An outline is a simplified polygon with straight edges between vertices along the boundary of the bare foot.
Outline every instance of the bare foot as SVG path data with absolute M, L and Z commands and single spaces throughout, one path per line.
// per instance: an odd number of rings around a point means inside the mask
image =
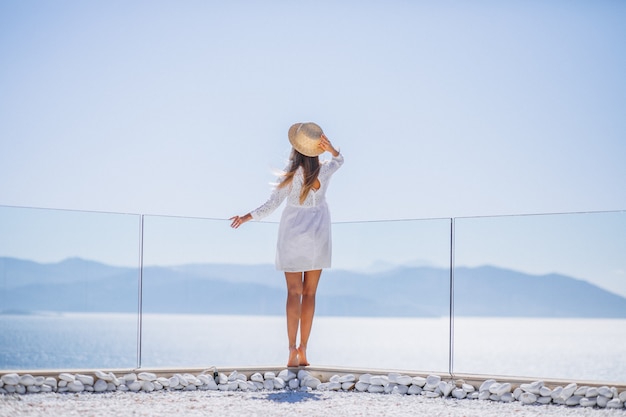
M 311 364 L 307 361 L 306 354 L 306 347 L 305 347 L 301 345 L 297 350 L 298 351 L 299 361 L 299 365 L 302 366 L 308 366 Z
M 289 349 L 289 358 L 288 362 L 287 367 L 295 367 L 299 366 L 299 360 L 298 353 L 299 353 L 298 349 L 294 346 L 290 346 Z

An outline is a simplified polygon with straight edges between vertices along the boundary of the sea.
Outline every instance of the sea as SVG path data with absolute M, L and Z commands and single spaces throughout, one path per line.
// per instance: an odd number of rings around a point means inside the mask
M 319 315 L 315 320 L 308 348 L 308 359 L 313 365 L 390 371 L 470 373 L 492 375 L 600 381 L 626 383 L 626 319 L 475 318 L 471 317 L 456 317 L 451 325 L 449 318 L 328 317 Z M 288 350 L 285 318 L 280 316 L 190 315 L 159 314 L 40 313 L 24 315 L 0 315 L 0 370 L 101 369 L 166 368 L 189 368 L 274 366 L 283 367 L 287 360 Z

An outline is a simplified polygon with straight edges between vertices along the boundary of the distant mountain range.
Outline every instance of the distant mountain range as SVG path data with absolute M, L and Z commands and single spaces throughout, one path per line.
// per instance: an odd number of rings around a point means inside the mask
M 454 284 L 454 313 L 460 316 L 626 318 L 626 298 L 607 291 L 585 281 L 557 274 L 537 276 L 495 267 L 485 266 L 474 268 L 456 268 Z M 41 312 L 138 312 L 139 272 L 136 268 L 116 267 L 78 258 L 69 259 L 53 264 L 43 264 L 21 259 L 0 257 L 0 313 L 11 314 Z M 142 306 L 145 313 L 214 314 L 249 314 L 284 315 L 285 287 L 283 275 L 271 265 L 193 264 L 168 267 L 145 267 L 142 279 Z M 428 267 L 399 267 L 384 272 L 366 273 L 332 269 L 324 271 L 318 292 L 316 314 L 331 316 L 431 317 L 448 316 L 450 303 L 450 278 L 448 269 Z

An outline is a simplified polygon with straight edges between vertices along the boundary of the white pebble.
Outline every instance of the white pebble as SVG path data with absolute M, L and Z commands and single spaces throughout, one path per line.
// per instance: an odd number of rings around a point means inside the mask
M 438 385 L 440 381 L 441 383 L 441 377 L 438 375 L 429 375 L 426 379 L 426 383 L 424 387 L 425 390 L 434 390 Z
M 519 401 L 523 404 L 532 404 L 536 402 L 538 397 L 534 394 L 529 392 L 524 392 L 519 396 Z
M 422 393 L 423 391 L 422 387 L 414 384 L 409 387 L 408 394 L 413 395 L 418 395 Z
M 422 388 L 425 386 L 426 382 L 426 378 L 417 376 L 412 378 L 412 384 Z
M 359 381 L 365 383 L 369 384 L 370 383 L 370 379 L 372 375 L 368 373 L 364 373 L 366 374 L 362 374 L 359 378 Z
M 264 381 L 263 377 L 259 372 L 252 374 L 250 378 L 251 381 L 263 383 Z
M 75 378 L 72 374 L 66 373 L 61 373 L 58 378 L 69 383 L 70 382 L 74 382 Z
M 274 389 L 280 390 L 285 388 L 285 382 L 283 379 L 279 377 L 275 377 L 273 380 L 274 385 Z
M 575 406 L 580 404 L 580 400 L 584 397 L 577 395 L 573 395 L 566 399 L 565 404 L 565 405 L 570 406 Z
M 370 384 L 362 381 L 358 381 L 355 385 L 355 389 L 360 392 L 366 392 Z
M 108 386 L 106 381 L 101 379 L 99 379 L 95 382 L 94 387 L 95 392 L 102 392 L 106 391 Z
M 263 384 L 264 384 L 264 389 L 269 390 L 273 390 L 274 388 L 274 384 L 272 380 L 273 379 L 266 379 Z
M 580 402 L 580 406 L 585 407 L 592 407 L 596 406 L 597 402 L 596 398 L 594 397 L 584 397 L 586 398 L 581 398 Z
M 268 371 L 266 373 L 265 371 L 264 378 L 265 380 L 274 379 L 276 376 L 274 372 Z
M 83 385 L 93 385 L 94 383 L 94 377 L 89 375 L 86 375 L 78 374 L 75 376 L 76 380 L 80 381 Z
M 356 377 L 352 374 L 347 374 L 340 377 L 338 382 L 343 383 L 356 381 Z
M 577 385 L 574 383 L 572 383 L 563 388 L 563 389 L 559 397 L 565 401 L 573 395 L 577 388 Z
M 552 402 L 552 398 L 549 396 L 540 396 L 537 398 L 537 402 L 540 404 L 548 404 Z
M 506 392 L 501 396 L 500 401 L 507 403 L 515 401 L 515 399 L 512 393 L 508 392 Z
M 618 396 L 619 399 L 624 403 L 626 403 L 626 391 L 622 391 L 624 392 L 621 392 Z
M 4 384 L 9 385 L 18 385 L 20 380 L 20 376 L 16 373 L 12 373 L 8 374 L 2 375 L 1 379 Z
M 464 389 L 460 388 L 454 388 L 451 393 L 452 397 L 456 398 L 457 399 L 463 399 L 467 396 L 467 392 Z
M 83 383 L 77 380 L 68 383 L 67 388 L 72 392 L 80 392 L 84 391 L 84 387 Z
M 606 408 L 622 408 L 623 404 L 619 399 L 620 398 L 614 398 L 610 400 L 609 400 L 606 405 Z
M 291 370 L 287 369 L 283 369 L 285 370 L 280 371 L 278 375 L 278 377 L 279 377 L 285 381 L 288 382 L 296 378 L 298 378 L 297 377 L 296 373 Z
M 487 379 L 489 380 L 485 380 L 480 386 L 478 390 L 479 392 L 488 391 L 492 385 L 498 383 L 493 379 Z
M 28 374 L 24 374 L 26 375 L 22 375 L 19 379 L 19 383 L 22 385 L 27 386 L 35 385 L 35 379 L 32 375 Z
M 289 385 L 289 388 L 293 390 L 297 389 L 299 386 L 300 382 L 297 378 L 293 378 L 288 381 Z
M 370 384 L 368 388 L 368 392 L 373 393 L 380 393 L 384 392 L 384 386 L 380 385 L 378 385 Z
M 462 384 L 462 389 L 467 393 L 473 392 L 475 391 L 475 387 L 473 385 L 465 383 Z
M 157 378 L 156 374 L 149 372 L 142 372 L 138 374 L 138 379 L 144 381 L 153 381 L 157 380 Z

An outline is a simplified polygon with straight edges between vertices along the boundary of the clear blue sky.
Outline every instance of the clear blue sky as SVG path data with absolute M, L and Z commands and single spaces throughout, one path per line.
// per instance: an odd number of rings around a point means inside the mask
M 347 160 L 334 179 L 328 197 L 335 221 L 420 218 L 626 209 L 626 1 L 229 1 L 1 1 L 0 6 L 0 205 L 25 206 L 222 218 L 244 213 L 260 205 L 269 194 L 272 170 L 282 168 L 289 153 L 286 131 L 293 122 L 318 121 Z

